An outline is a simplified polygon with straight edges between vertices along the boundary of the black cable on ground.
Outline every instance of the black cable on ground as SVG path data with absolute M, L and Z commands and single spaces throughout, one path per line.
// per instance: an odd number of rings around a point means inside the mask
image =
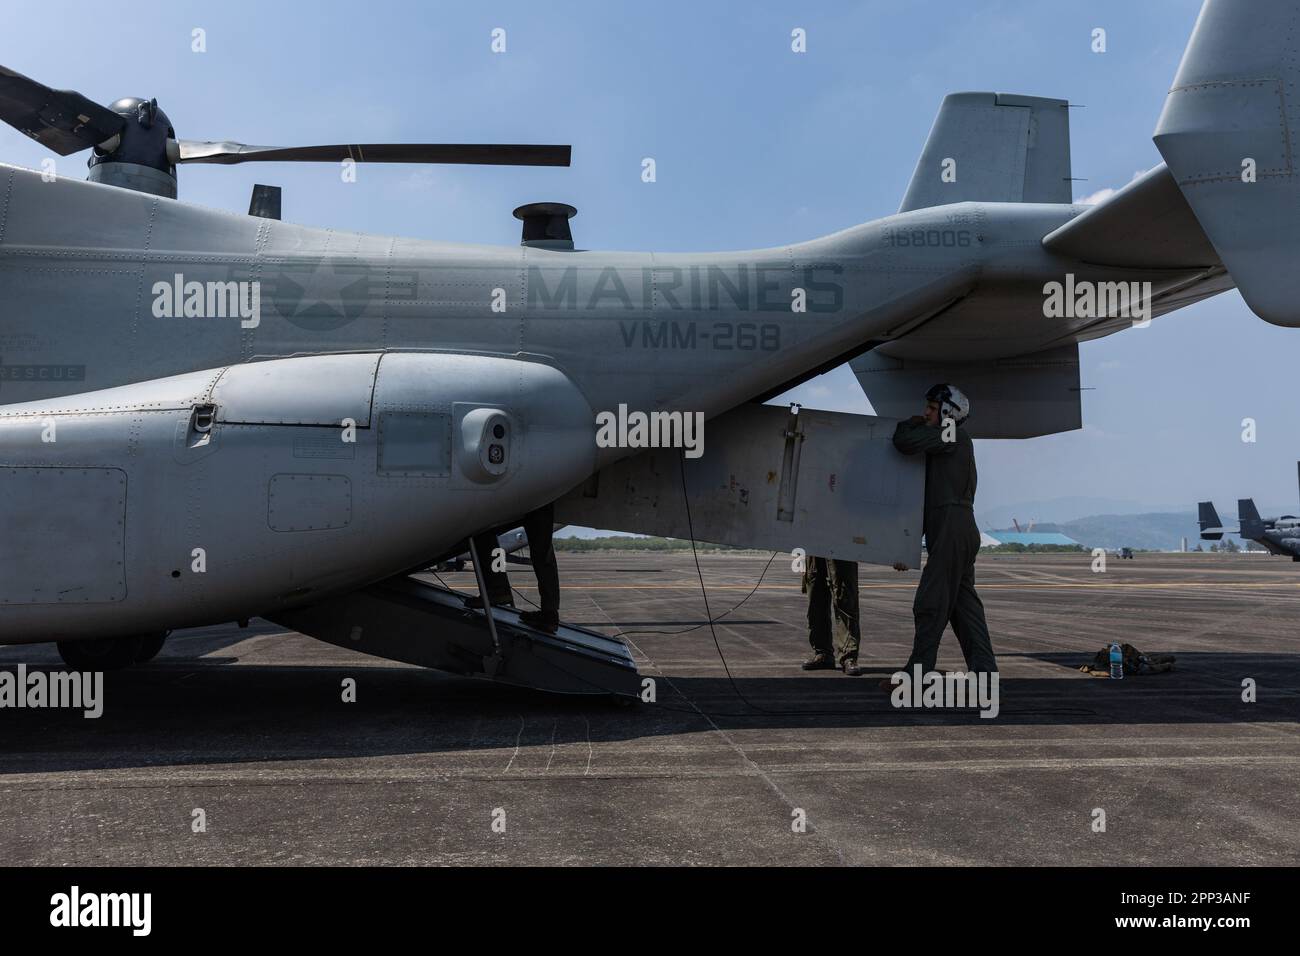
M 671 635 L 685 634 L 720 621 L 743 606 L 757 591 L 761 585 L 771 565 L 780 552 L 773 552 L 753 589 L 738 603 L 711 620 L 691 627 L 673 631 L 652 629 L 638 630 L 620 630 L 620 634 L 633 635 L 642 635 L 646 634 Z M 534 607 L 540 610 L 540 606 L 517 588 L 511 585 L 512 593 L 516 596 Z M 446 589 L 458 594 L 438 576 L 436 572 L 430 571 Z
M 779 552 L 773 552 L 754 587 L 742 600 L 716 618 L 712 617 L 694 534 L 685 474 L 685 453 L 679 460 L 682 488 L 692 552 L 706 612 L 706 623 L 678 631 L 620 631 L 620 634 L 684 634 L 708 625 L 718 656 L 722 663 L 733 693 L 746 706 L 761 715 L 782 717 L 853 716 L 893 714 L 897 708 L 865 710 L 846 709 L 826 710 L 811 709 L 791 710 L 769 710 L 753 703 L 741 691 L 731 673 L 713 625 L 741 607 L 756 593 Z M 1074 709 L 1051 709 L 1020 711 L 1003 708 L 999 712 L 1021 716 L 1096 716 L 1096 711 L 1082 708 Z M 750 715 L 730 712 L 706 711 L 693 704 L 690 709 L 675 707 L 656 702 L 656 706 L 674 712 L 699 716 L 742 718 Z M 599 691 L 609 693 L 608 689 L 576 674 L 552 661 L 547 663 L 561 672 Z M 431 573 L 447 591 L 464 596 L 446 583 L 437 572 L 431 569 Z M 540 606 L 512 586 L 511 591 L 535 607 Z M 952 712 L 919 710 L 917 716 L 929 713 L 940 715 Z M 691 699 L 682 695 L 687 702 Z
M 692 521 L 685 469 L 685 451 L 678 459 L 685 510 L 694 561 L 712 637 L 716 649 L 733 692 L 742 703 L 761 714 L 772 716 L 856 716 L 892 714 L 898 709 L 891 706 L 889 710 L 858 710 L 848 709 L 826 710 L 769 710 L 750 701 L 739 688 L 731 672 L 717 636 L 709 606 L 707 591 L 699 561 Z M 1061 709 L 1055 710 L 1020 711 L 999 711 L 1026 716 L 1051 715 L 1095 715 L 1095 711 L 1080 709 Z M 951 713 L 947 711 L 931 711 L 935 713 Z
M 757 592 L 773 562 L 780 553 L 774 551 L 762 571 L 758 580 L 753 589 L 738 603 L 715 618 L 711 618 L 703 623 L 687 628 L 673 631 L 652 629 L 623 631 L 623 633 L 637 635 L 645 634 L 674 635 L 685 634 L 716 623 L 741 607 Z

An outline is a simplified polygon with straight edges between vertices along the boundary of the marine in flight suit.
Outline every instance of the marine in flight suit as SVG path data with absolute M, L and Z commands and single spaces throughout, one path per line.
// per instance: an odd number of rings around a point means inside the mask
M 905 668 L 909 674 L 918 662 L 926 673 L 935 670 L 939 646 L 946 626 L 951 623 L 970 672 L 994 672 L 998 670 L 981 601 L 975 589 L 974 566 L 981 540 L 972 509 L 978 479 L 971 438 L 961 426 L 969 412 L 969 403 L 959 390 L 947 384 L 934 386 L 927 393 L 926 414 L 898 423 L 892 442 L 903 455 L 926 454 L 926 468 L 923 530 L 929 553 L 913 603 L 915 629 L 913 649 Z

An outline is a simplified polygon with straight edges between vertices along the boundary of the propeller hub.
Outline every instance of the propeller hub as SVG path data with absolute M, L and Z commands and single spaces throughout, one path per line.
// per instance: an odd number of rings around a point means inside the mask
M 158 106 L 156 99 L 146 100 L 134 97 L 125 97 L 110 104 L 109 109 L 127 120 L 114 145 L 110 139 L 105 145 L 112 145 L 111 151 L 105 151 L 96 146 L 87 164 L 92 168 L 103 163 L 118 162 L 148 167 L 174 177 L 175 169 L 168 147 L 168 140 L 175 140 L 175 133 L 169 118 Z

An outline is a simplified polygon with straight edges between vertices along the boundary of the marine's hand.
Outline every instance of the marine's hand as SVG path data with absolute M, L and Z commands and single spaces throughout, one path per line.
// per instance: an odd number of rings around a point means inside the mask
M 906 571 L 910 569 L 906 564 L 899 562 L 895 562 L 893 565 L 894 570 L 899 571 Z

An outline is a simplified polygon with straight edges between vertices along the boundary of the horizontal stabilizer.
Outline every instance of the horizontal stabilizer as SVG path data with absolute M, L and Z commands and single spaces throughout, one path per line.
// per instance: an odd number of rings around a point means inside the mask
M 899 212 L 968 201 L 989 202 L 1070 203 L 1071 181 L 1068 102 L 1064 100 L 985 92 L 966 92 L 945 97 L 912 178 Z

